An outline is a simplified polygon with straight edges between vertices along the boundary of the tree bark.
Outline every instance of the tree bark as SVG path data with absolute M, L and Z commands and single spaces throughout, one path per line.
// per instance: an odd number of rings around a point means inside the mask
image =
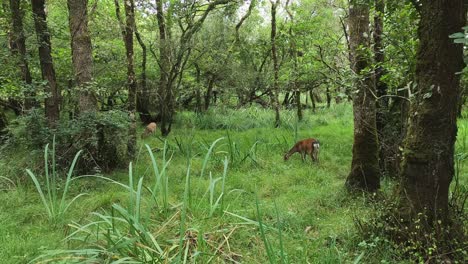
M 172 91 L 170 83 L 170 54 L 169 45 L 167 36 L 167 32 L 162 0 L 156 0 L 157 16 L 158 25 L 159 29 L 159 53 L 160 51 L 159 58 L 160 74 L 158 94 L 159 98 L 159 113 L 161 121 L 160 128 L 163 136 L 167 136 L 170 132 L 171 115 L 170 103 Z
M 22 81 L 26 84 L 25 99 L 24 106 L 25 110 L 29 110 L 37 105 L 35 98 L 35 93 L 32 86 L 32 79 L 27 58 L 25 38 L 23 26 L 23 21 L 24 13 L 21 7 L 20 1 L 16 0 L 10 0 L 10 6 L 12 22 L 12 30 L 11 47 L 12 53 L 18 57 L 18 62 L 20 70 Z
M 135 10 L 134 0 L 125 0 L 124 2 L 126 19 L 125 36 L 125 45 L 127 61 L 127 75 L 128 95 L 127 110 L 129 111 L 130 121 L 129 135 L 128 148 L 127 147 L 129 156 L 133 158 L 136 153 L 136 104 L 137 100 L 136 96 L 137 86 L 136 78 L 134 68 L 134 43 L 133 39 L 135 24 L 135 18 L 134 14 Z
M 290 93 L 289 91 L 285 93 L 285 97 L 284 97 L 282 105 L 288 107 L 289 105 L 290 97 Z
M 371 64 L 371 60 L 364 49 L 370 49 L 369 32 L 369 5 L 357 0 L 355 0 L 350 3 L 349 19 L 350 23 L 350 43 L 352 54 L 352 70 L 356 73 L 357 77 L 355 83 L 357 91 L 354 95 L 353 101 L 354 121 L 354 133 L 353 154 L 351 170 L 346 181 L 346 186 L 350 189 L 356 189 L 371 192 L 376 191 L 380 186 L 380 177 L 378 159 L 378 141 L 376 131 L 376 122 L 375 89 L 372 76 L 366 73 L 365 69 Z
M 461 31 L 466 22 L 466 15 L 463 11 L 463 0 L 426 0 L 421 2 L 418 34 L 420 42 L 417 55 L 416 74 L 417 93 L 415 100 L 410 107 L 410 119 L 406 139 L 402 167 L 402 180 L 400 193 L 401 201 L 401 207 L 403 214 L 407 213 L 411 216 L 421 213 L 429 219 L 427 228 L 432 230 L 431 226 L 435 220 L 442 220 L 445 224 L 448 217 L 448 203 L 449 187 L 454 174 L 454 148 L 457 131 L 457 108 L 460 92 L 460 74 L 456 74 L 464 68 L 463 55 L 463 44 L 454 44 L 448 35 Z
M 56 80 L 56 76 L 51 53 L 51 44 L 49 31 L 47 26 L 45 8 L 45 0 L 31 0 L 34 19 L 35 28 L 38 41 L 40 65 L 41 65 L 42 78 L 47 81 L 45 92 L 49 94 L 45 99 L 45 114 L 50 128 L 55 128 L 59 118 L 59 107 L 60 95 L 58 86 Z
M 309 92 L 309 95 L 311 99 L 312 107 L 313 112 L 315 113 L 316 109 L 316 105 L 315 98 L 313 93 L 313 89 L 312 88 Z
M 297 117 L 299 121 L 302 121 L 303 117 L 301 101 L 301 93 L 298 86 L 298 54 L 296 46 L 296 40 L 293 29 L 294 23 L 294 18 L 293 14 L 289 8 L 290 0 L 286 2 L 285 8 L 291 21 L 290 20 L 289 34 L 290 42 L 291 56 L 293 61 L 292 80 L 292 90 L 294 91 L 295 103 L 296 103 Z
M 271 6 L 271 48 L 273 64 L 274 76 L 273 88 L 271 90 L 270 94 L 271 98 L 271 102 L 274 108 L 275 112 L 275 122 L 274 126 L 279 128 L 280 124 L 280 107 L 278 95 L 279 91 L 279 68 L 277 56 L 276 43 L 276 17 L 277 7 L 279 4 L 279 0 L 277 0 L 274 3 L 273 0 L 270 0 Z
M 386 116 L 388 105 L 388 97 L 384 96 L 387 94 L 387 84 L 381 80 L 382 76 L 385 74 L 385 70 L 383 66 L 385 59 L 384 49 L 382 41 L 383 27 L 383 20 L 385 9 L 385 0 L 374 0 L 375 9 L 373 37 L 374 41 L 374 59 L 376 66 L 374 70 L 376 89 L 376 93 L 379 98 L 377 102 L 376 124 L 379 142 L 381 143 L 379 147 L 379 164 L 381 172 L 386 172 L 385 159 L 387 151 L 386 147 L 392 147 L 384 143 L 388 142 L 387 137 L 393 137 L 396 135 L 384 134 L 384 128 L 386 121 Z
M 204 102 L 204 111 L 207 111 L 210 105 L 210 103 L 212 99 L 212 95 L 214 83 L 214 77 L 212 76 L 213 77 L 209 77 L 207 90 L 205 95 Z
M 98 111 L 97 99 L 95 93 L 89 88 L 92 81 L 92 75 L 93 65 L 91 40 L 88 28 L 88 16 L 87 12 L 88 0 L 68 0 L 69 22 L 71 37 L 71 45 L 73 68 L 75 76 L 76 85 L 79 90 L 79 94 L 78 109 L 79 113 L 94 112 Z
M 137 110 L 139 114 L 140 119 L 145 125 L 153 121 L 149 109 L 150 100 L 150 95 L 147 86 L 146 63 L 147 65 L 147 48 L 139 32 L 135 22 L 135 35 L 140 46 L 142 50 L 141 74 L 141 79 L 139 89 L 137 96 Z

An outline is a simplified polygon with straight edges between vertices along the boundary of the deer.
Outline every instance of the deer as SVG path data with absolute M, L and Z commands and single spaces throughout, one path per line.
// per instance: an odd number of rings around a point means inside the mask
M 141 136 L 141 138 L 145 138 L 156 131 L 157 126 L 155 122 L 152 122 L 148 124 L 145 129 Z
M 284 156 L 284 161 L 288 160 L 290 156 L 297 152 L 301 154 L 302 160 L 303 161 L 305 161 L 307 153 L 311 158 L 313 162 L 314 161 L 318 162 L 318 156 L 320 148 L 320 143 L 317 139 L 311 138 L 308 139 L 305 139 L 297 142 Z

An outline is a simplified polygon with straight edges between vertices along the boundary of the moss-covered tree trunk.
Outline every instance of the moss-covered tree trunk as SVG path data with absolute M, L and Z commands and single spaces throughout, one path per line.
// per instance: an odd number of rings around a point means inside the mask
M 417 55 L 415 97 L 410 108 L 410 119 L 405 141 L 405 148 L 402 166 L 402 179 L 400 195 L 401 199 L 401 213 L 413 216 L 422 212 L 428 219 L 428 228 L 436 220 L 444 220 L 449 217 L 448 210 L 449 187 L 454 175 L 454 148 L 457 131 L 457 109 L 460 92 L 459 82 L 460 78 L 458 74 L 464 67 L 463 56 L 463 45 L 454 43 L 448 36 L 453 33 L 461 31 L 466 22 L 466 15 L 463 11 L 463 0 L 427 0 L 420 3 L 420 19 L 418 33 L 420 42 Z
M 375 89 L 372 75 L 365 69 L 371 64 L 371 60 L 366 53 L 370 47 L 369 22 L 369 5 L 357 0 L 350 3 L 349 18 L 349 30 L 352 59 L 352 69 L 357 76 L 355 85 L 357 90 L 354 95 L 353 100 L 354 122 L 354 133 L 353 154 L 351 170 L 346 181 L 346 186 L 350 189 L 357 189 L 367 191 L 376 191 L 380 186 L 380 176 L 378 160 L 378 142 L 376 128 L 376 112 Z
M 45 5 L 45 0 L 31 0 L 35 27 L 38 43 L 39 55 L 42 77 L 47 83 L 45 91 L 49 96 L 45 100 L 45 113 L 49 127 L 54 128 L 59 119 L 59 112 L 60 94 L 56 78 L 56 76 L 51 53 L 51 46 L 50 35 L 46 20 Z

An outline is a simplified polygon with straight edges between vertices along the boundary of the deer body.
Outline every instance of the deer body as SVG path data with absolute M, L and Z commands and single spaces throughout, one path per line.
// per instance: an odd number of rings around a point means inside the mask
M 301 154 L 302 160 L 305 161 L 306 155 L 309 155 L 313 161 L 317 161 L 318 163 L 318 156 L 320 147 L 320 143 L 317 139 L 311 138 L 307 139 L 305 139 L 297 142 L 284 156 L 284 160 L 288 160 L 290 156 L 297 152 Z
M 145 129 L 141 136 L 141 138 L 144 138 L 155 132 L 157 127 L 156 123 L 152 122 L 148 124 Z

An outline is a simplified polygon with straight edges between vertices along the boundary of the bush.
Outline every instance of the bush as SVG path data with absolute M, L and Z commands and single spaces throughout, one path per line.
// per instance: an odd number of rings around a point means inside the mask
M 409 259 L 417 263 L 464 263 L 464 260 L 468 257 L 466 249 L 468 246 L 466 232 L 462 232 L 464 227 L 463 223 L 466 222 L 466 213 L 455 209 L 460 205 L 453 205 L 453 199 L 450 208 L 450 214 L 451 218 L 449 223 L 444 223 L 440 220 L 433 221 L 427 218 L 427 214 L 423 212 L 409 218 L 400 211 L 399 202 L 388 197 L 383 197 L 379 202 L 374 203 L 374 209 L 369 219 L 355 219 L 356 226 L 361 235 L 364 239 L 359 245 L 371 245 L 378 250 L 381 248 L 392 247 L 402 259 Z
M 103 171 L 109 171 L 115 168 L 124 167 L 127 161 L 127 144 L 129 121 L 127 113 L 122 111 L 111 111 L 91 113 L 84 114 L 72 120 L 66 119 L 62 119 L 59 123 L 56 129 L 49 129 L 45 118 L 41 110 L 33 110 L 30 114 L 17 118 L 9 127 L 10 137 L 7 144 L 10 148 L 22 145 L 26 147 L 30 151 L 39 153 L 44 146 L 52 141 L 52 138 L 55 134 L 57 145 L 57 163 L 62 167 L 69 167 L 73 159 L 76 152 L 83 150 L 82 156 L 77 167 L 80 173 Z

